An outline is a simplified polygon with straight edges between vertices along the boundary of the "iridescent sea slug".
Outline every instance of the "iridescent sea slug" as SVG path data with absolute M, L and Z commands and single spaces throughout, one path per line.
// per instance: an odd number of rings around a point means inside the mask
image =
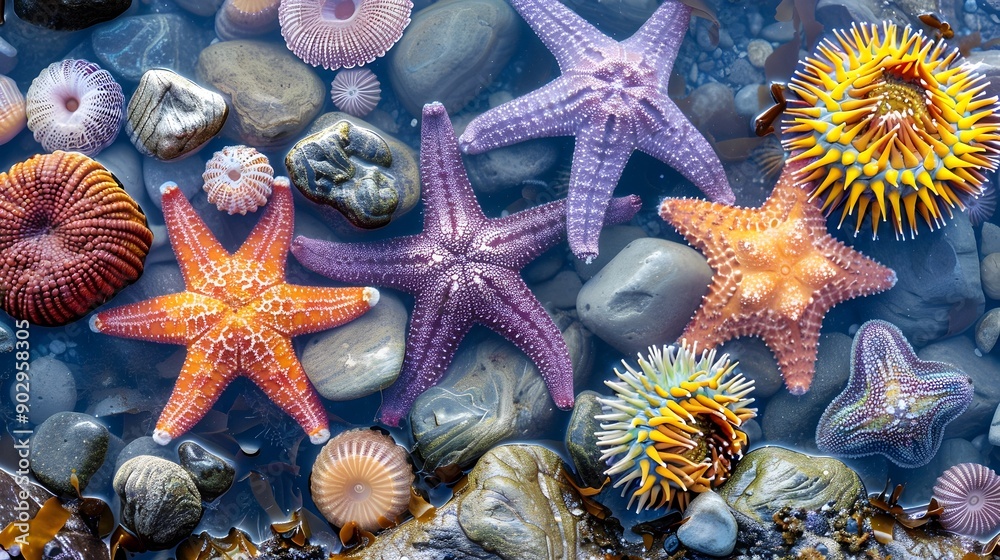
M 954 207 L 965 208 L 967 202 L 981 195 L 988 184 L 984 173 L 995 170 L 1000 162 L 1000 109 L 996 97 L 985 96 L 986 79 L 954 49 L 949 51 L 944 41 L 935 41 L 910 28 L 886 22 L 881 25 L 863 24 L 835 32 L 835 39 L 821 42 L 813 56 L 807 57 L 789 83 L 788 107 L 782 129 L 784 147 L 792 153 L 789 161 L 807 161 L 802 181 L 816 182 L 811 197 L 820 198 L 827 214 L 842 206 L 841 223 L 850 215 L 856 215 L 855 232 L 861 228 L 864 217 L 870 215 L 874 236 L 881 222 L 890 221 L 897 238 L 904 234 L 904 222 L 912 237 L 917 232 L 917 215 L 932 229 L 942 226 Z
M 626 372 L 614 371 L 620 382 L 604 382 L 616 393 L 615 397 L 598 399 L 606 413 L 597 416 L 603 430 L 596 433 L 599 447 L 603 448 L 601 459 L 609 464 L 606 474 L 618 478 L 613 487 L 624 487 L 622 495 L 632 489 L 627 508 L 638 499 L 637 511 L 675 505 L 684 510 L 693 493 L 704 492 L 723 483 L 748 444 L 748 437 L 740 428 L 744 422 L 756 415 L 756 409 L 748 408 L 754 399 L 745 397 L 754 389 L 754 382 L 735 371 L 736 364 L 725 354 L 716 359 L 716 350 L 697 351 L 696 345 L 683 342 L 679 345 L 651 347 L 648 359 L 639 358 L 639 372 L 623 360 Z

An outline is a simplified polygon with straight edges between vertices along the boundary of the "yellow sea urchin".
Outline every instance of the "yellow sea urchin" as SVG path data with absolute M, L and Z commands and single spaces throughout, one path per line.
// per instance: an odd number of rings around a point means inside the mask
M 599 399 L 606 412 L 597 416 L 603 430 L 596 433 L 599 447 L 604 448 L 601 460 L 611 464 L 605 473 L 612 477 L 626 472 L 613 487 L 625 486 L 622 495 L 635 486 L 627 507 L 638 499 L 637 511 L 676 504 L 681 510 L 686 507 L 692 493 L 702 492 L 720 485 L 727 479 L 734 460 L 740 458 L 748 442 L 746 434 L 739 429 L 745 421 L 756 416 L 756 409 L 747 408 L 755 400 L 747 397 L 755 383 L 734 370 L 737 364 L 730 362 L 727 353 L 716 359 L 716 350 L 697 352 L 696 344 L 689 345 L 684 341 L 678 346 L 650 347 L 648 360 L 639 356 L 639 372 L 623 360 L 626 372 L 614 371 L 620 382 L 604 382 L 617 393 L 615 397 Z
M 860 230 L 864 216 L 870 214 L 874 236 L 881 221 L 890 220 L 898 238 L 903 234 L 904 217 L 912 236 L 916 233 L 918 213 L 931 229 L 941 226 L 954 205 L 964 209 L 963 199 L 981 194 L 985 171 L 996 169 L 1000 158 L 1000 111 L 996 97 L 986 97 L 983 92 L 988 82 L 954 49 L 947 53 L 945 43 L 927 38 L 918 31 L 886 22 L 881 25 L 865 24 L 834 32 L 836 41 L 824 40 L 790 80 L 788 106 L 782 128 L 784 147 L 793 153 L 790 161 L 809 160 L 802 180 L 817 182 L 812 197 L 824 197 L 822 207 L 829 213 L 843 204 L 841 222 L 857 210 L 855 231 Z

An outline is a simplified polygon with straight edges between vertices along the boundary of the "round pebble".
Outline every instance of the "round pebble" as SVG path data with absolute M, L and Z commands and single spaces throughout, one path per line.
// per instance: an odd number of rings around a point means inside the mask
M 980 273 L 983 291 L 988 298 L 995 299 L 1000 299 L 1000 253 L 990 253 L 981 261 L 980 268 Z
M 60 412 L 51 416 L 36 428 L 30 440 L 30 470 L 37 480 L 54 493 L 66 496 L 76 496 L 76 491 L 70 481 L 75 470 L 81 492 L 85 489 L 91 478 L 103 464 L 108 447 L 110 434 L 106 428 L 89 415 L 73 412 Z
M 199 521 L 202 514 L 201 496 L 196 484 L 187 471 L 175 463 L 154 456 L 139 456 L 126 461 L 115 475 L 113 485 L 122 503 L 121 523 L 142 540 L 150 550 L 164 550 L 172 547 L 189 536 Z
M 737 535 L 737 526 L 735 518 L 723 498 L 711 491 L 707 491 L 699 494 L 691 501 L 685 512 L 685 521 L 677 530 L 677 538 L 687 547 L 697 552 L 718 557 L 727 556 L 734 551 Z
M 975 334 L 976 345 L 979 350 L 984 353 L 989 353 L 993 348 L 1000 334 L 1000 308 L 995 308 L 988 311 L 979 321 L 976 327 Z
M 198 488 L 202 499 L 209 502 L 225 493 L 233 485 L 235 474 L 235 468 L 220 457 L 211 453 L 196 443 L 188 441 L 181 444 L 178 449 L 178 453 L 181 465 L 191 476 Z
M 747 46 L 747 57 L 749 62 L 756 68 L 763 69 L 767 58 L 773 53 L 773 46 L 767 41 L 759 39 L 752 39 Z

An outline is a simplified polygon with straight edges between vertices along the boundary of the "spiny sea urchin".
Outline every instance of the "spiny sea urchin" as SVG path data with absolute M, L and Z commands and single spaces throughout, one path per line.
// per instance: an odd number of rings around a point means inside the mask
M 599 447 L 604 448 L 601 460 L 611 464 L 604 474 L 615 476 L 626 472 L 613 487 L 625 486 L 622 494 L 635 487 L 627 506 L 638 500 L 637 511 L 675 505 L 684 510 L 691 495 L 720 485 L 727 479 L 735 460 L 740 458 L 749 440 L 740 428 L 745 421 L 756 416 L 756 409 L 747 407 L 755 400 L 747 397 L 755 383 L 734 370 L 737 364 L 724 354 L 716 360 L 716 350 L 697 351 L 697 345 L 682 341 L 680 345 L 650 347 L 648 360 L 639 355 L 639 372 L 623 360 L 625 372 L 614 371 L 620 382 L 604 382 L 617 393 L 615 397 L 599 399 L 606 412 L 597 416 L 603 430 L 596 433 Z
M 995 170 L 1000 162 L 1000 109 L 996 98 L 983 95 L 987 80 L 954 49 L 949 52 L 945 44 L 928 38 L 908 26 L 901 29 L 887 21 L 880 26 L 875 24 L 854 25 L 850 30 L 836 30 L 835 39 L 822 41 L 812 57 L 808 57 L 789 83 L 788 107 L 782 130 L 785 147 L 793 153 L 790 161 L 807 160 L 803 180 L 817 182 L 811 197 L 821 197 L 827 214 L 843 205 L 841 221 L 857 212 L 855 232 L 859 231 L 864 217 L 870 214 L 874 236 L 881 222 L 890 221 L 898 239 L 903 233 L 904 219 L 912 236 L 916 234 L 918 214 L 931 230 L 944 224 L 945 212 L 950 216 L 952 207 L 964 208 L 964 197 L 980 195 L 986 179 L 983 172 Z

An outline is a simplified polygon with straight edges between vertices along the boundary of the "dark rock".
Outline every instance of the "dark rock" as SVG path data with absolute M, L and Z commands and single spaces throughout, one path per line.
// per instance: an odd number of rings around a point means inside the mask
M 405 183 L 413 180 L 412 173 L 416 169 L 414 160 L 401 159 L 398 164 L 388 143 L 374 131 L 343 119 L 321 131 L 306 137 L 295 144 L 286 156 L 285 163 L 291 181 L 309 200 L 331 206 L 343 214 L 352 225 L 364 229 L 374 229 L 388 224 L 400 205 Z
M 203 500 L 209 502 L 228 491 L 233 483 L 235 475 L 235 468 L 220 457 L 209 452 L 196 443 L 188 441 L 181 444 L 178 449 L 178 453 L 181 465 L 191 476 L 197 486 Z
M 20 18 L 33 24 L 54 30 L 67 31 L 84 29 L 99 23 L 111 20 L 125 12 L 131 6 L 131 0 L 14 0 L 14 12 Z
M 92 416 L 74 412 L 60 412 L 50 417 L 37 428 L 31 440 L 31 471 L 40 482 L 55 493 L 68 496 L 76 496 L 76 491 L 70 482 L 74 468 L 81 491 L 85 489 L 92 476 L 103 464 L 107 450 L 110 435 L 106 427 L 97 422 Z
M 120 470 L 122 465 L 130 459 L 141 455 L 154 456 L 166 460 L 171 460 L 175 457 L 172 450 L 155 442 L 151 436 L 142 436 L 130 442 L 120 451 L 115 460 L 114 471 L 116 473 Z
M 564 441 L 570 457 L 579 479 L 584 485 L 595 488 L 600 487 L 605 478 L 606 465 L 599 461 L 601 451 L 597 445 L 596 432 L 600 430 L 600 422 L 595 417 L 602 412 L 602 406 L 596 399 L 602 395 L 590 390 L 578 393 L 566 433 Z
M 746 378 L 754 381 L 755 388 L 752 396 L 757 399 L 768 398 L 782 390 L 784 386 L 784 381 L 779 368 L 772 352 L 759 337 L 743 337 L 726 341 L 720 348 L 720 352 L 728 353 L 732 360 L 739 362 L 738 370 L 742 372 Z
M 175 463 L 153 456 L 139 456 L 126 461 L 114 476 L 114 489 L 122 501 L 121 523 L 140 539 L 151 550 L 163 550 L 174 546 L 189 536 L 199 521 L 202 513 L 201 496 L 195 483 L 187 471 Z
M 132 82 L 138 82 L 145 71 L 152 68 L 169 69 L 186 76 L 193 75 L 199 51 L 206 47 L 211 39 L 211 32 L 197 28 L 188 17 L 178 14 L 149 14 L 122 18 L 102 26 L 94 31 L 92 38 L 93 49 L 105 68 L 121 79 Z

